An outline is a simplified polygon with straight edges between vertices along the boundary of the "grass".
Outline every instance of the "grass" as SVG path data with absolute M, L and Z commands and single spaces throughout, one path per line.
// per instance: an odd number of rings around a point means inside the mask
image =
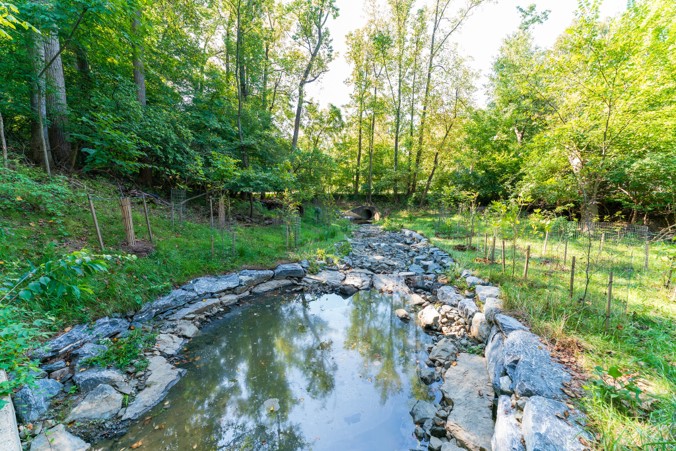
M 587 413 L 601 449 L 673 449 L 676 444 L 676 329 L 676 301 L 673 287 L 664 287 L 670 263 L 667 257 L 674 252 L 674 244 L 652 245 L 648 271 L 643 270 L 643 244 L 606 240 L 600 252 L 600 240 L 592 240 L 589 289 L 584 297 L 587 240 L 569 241 L 567 262 L 563 262 L 563 242 L 549 238 L 547 254 L 542 255 L 543 237 L 535 233 L 522 233 L 517 241 L 515 275 L 512 276 L 511 239 L 506 242 L 506 266 L 504 274 L 501 259 L 501 238 L 497 240 L 495 264 L 484 258 L 484 233 L 493 233 L 486 223 L 475 223 L 475 233 L 482 238 L 472 244 L 478 248 L 464 251 L 456 250 L 458 245 L 467 244 L 463 227 L 468 222 L 460 217 L 453 217 L 446 232 L 440 234 L 436 216 L 430 213 L 398 212 L 389 219 L 389 224 L 400 224 L 429 236 L 435 245 L 448 251 L 461 267 L 473 270 L 477 275 L 501 286 L 506 302 L 506 307 L 529 324 L 533 331 L 553 344 L 559 353 L 571 355 L 589 376 L 599 366 L 603 371 L 602 384 L 586 383 L 590 387 L 579 404 Z M 611 403 L 599 393 L 599 386 L 617 387 L 631 379 L 635 380 L 641 392 L 639 405 L 629 408 L 622 402 Z M 575 287 L 572 299 L 569 294 L 570 274 L 570 261 L 573 254 L 577 260 Z M 609 273 L 613 270 L 613 289 L 608 329 L 606 323 Z M 523 277 L 526 246 L 531 246 L 531 257 L 527 281 Z M 614 367 L 622 375 L 615 379 L 608 375 Z M 590 381 L 600 378 L 592 374 Z M 489 238 L 489 255 L 492 242 Z

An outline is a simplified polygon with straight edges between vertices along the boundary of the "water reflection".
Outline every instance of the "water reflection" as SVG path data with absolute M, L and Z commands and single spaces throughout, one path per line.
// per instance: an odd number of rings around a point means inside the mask
M 411 449 L 418 445 L 412 434 L 413 426 L 408 413 L 412 399 L 430 396 L 415 375 L 415 360 L 429 339 L 416 325 L 401 323 L 392 312 L 404 304 L 399 298 L 372 292 L 358 294 L 347 300 L 334 295 L 311 298 L 263 299 L 210 325 L 190 344 L 187 354 L 191 361 L 185 365 L 189 372 L 173 389 L 167 399 L 170 407 L 159 406 L 119 441 L 102 443 L 102 449 L 116 450 L 142 441 L 142 449 L 165 450 L 202 449 L 206 450 Z

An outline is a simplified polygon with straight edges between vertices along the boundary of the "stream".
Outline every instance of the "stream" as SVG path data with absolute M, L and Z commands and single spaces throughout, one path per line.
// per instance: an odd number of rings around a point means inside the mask
M 425 386 L 416 375 L 417 362 L 426 360 L 426 349 L 433 339 L 413 322 L 402 322 L 392 313 L 405 305 L 398 296 L 365 291 L 346 299 L 333 294 L 310 297 L 306 295 L 278 295 L 259 298 L 247 306 L 237 309 L 204 327 L 185 349 L 185 359 L 179 366 L 188 370 L 162 403 L 149 412 L 122 437 L 97 444 L 96 449 L 117 451 L 123 448 L 158 450 L 399 450 L 424 449 L 413 434 L 414 426 L 409 411 L 416 399 L 440 400 L 438 385 Z

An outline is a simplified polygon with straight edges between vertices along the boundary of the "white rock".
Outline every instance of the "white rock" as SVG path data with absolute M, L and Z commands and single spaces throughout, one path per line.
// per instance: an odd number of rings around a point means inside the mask
M 82 440 L 78 437 L 70 433 L 66 430 L 64 425 L 60 424 L 53 428 L 43 432 L 40 434 L 32 441 L 30 451 L 85 451 L 90 449 L 91 445 Z
M 428 328 L 437 328 L 439 325 L 440 317 L 439 313 L 434 306 L 430 305 L 426 307 L 418 313 L 418 319 L 421 327 Z
M 122 421 L 130 419 L 134 420 L 144 414 L 161 401 L 165 397 L 169 390 L 180 378 L 186 370 L 178 369 L 169 364 L 166 359 L 160 356 L 150 356 L 149 361 L 148 370 L 151 374 L 146 381 L 146 386 L 136 397 L 126 410 L 122 418 Z
M 182 347 L 185 342 L 185 340 L 173 334 L 164 333 L 158 335 L 155 347 L 162 353 L 168 355 L 174 355 L 178 353 Z

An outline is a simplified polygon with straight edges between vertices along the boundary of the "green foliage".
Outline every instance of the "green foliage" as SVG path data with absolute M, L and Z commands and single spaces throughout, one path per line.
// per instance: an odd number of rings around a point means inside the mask
M 22 172 L 0 167 L 0 211 L 5 214 L 21 212 L 26 213 L 40 212 L 50 217 L 62 215 L 65 207 L 68 191 L 64 183 L 66 178 L 58 177 L 53 179 L 47 178 L 41 170 L 22 168 Z
M 589 383 L 585 388 L 591 392 L 593 396 L 597 396 L 603 401 L 620 410 L 624 413 L 628 413 L 636 415 L 639 412 L 642 401 L 640 397 L 642 391 L 637 384 L 635 376 L 626 375 L 616 366 L 611 366 L 607 370 L 600 366 L 596 366 L 594 370 L 595 377 L 590 379 Z
M 391 232 L 395 232 L 401 230 L 404 226 L 402 222 L 389 217 L 387 217 L 382 221 L 382 225 L 383 230 Z
M 103 367 L 109 367 L 113 366 L 119 369 L 124 370 L 133 365 L 138 372 L 147 369 L 148 361 L 143 353 L 151 348 L 155 342 L 156 334 L 147 333 L 140 329 L 135 329 L 124 337 L 112 340 L 107 339 L 100 342 L 107 346 L 107 350 L 101 354 L 95 357 L 87 359 L 84 363 L 89 365 Z

